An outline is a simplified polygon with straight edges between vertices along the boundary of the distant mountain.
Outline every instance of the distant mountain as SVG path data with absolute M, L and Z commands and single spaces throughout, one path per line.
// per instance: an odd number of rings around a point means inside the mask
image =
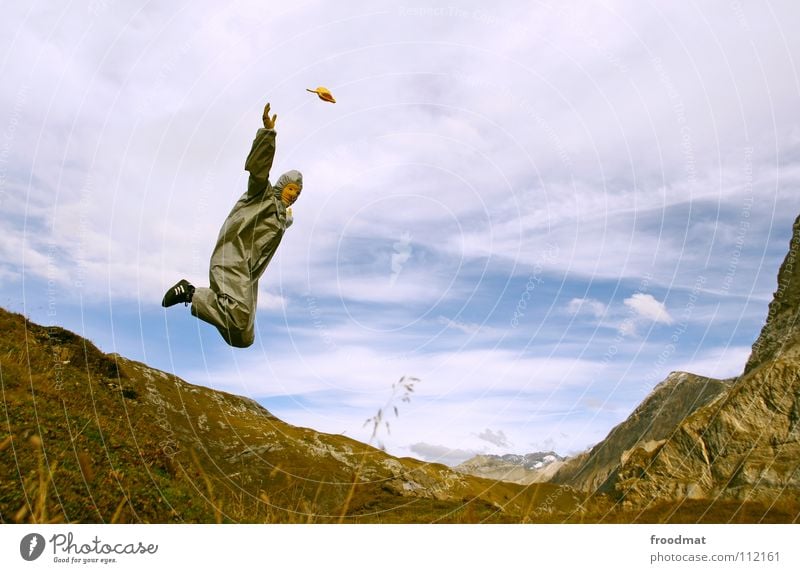
M 563 463 L 564 458 L 552 451 L 531 453 L 522 455 L 515 454 L 495 455 L 477 455 L 452 469 L 459 472 L 485 478 L 523 484 L 539 483 L 547 481 Z
M 193 385 L 174 376 L 113 354 L 105 355 L 90 342 L 62 328 L 40 326 L 0 309 L 0 387 L 3 406 L 0 416 L 0 522 L 416 522 L 510 522 L 577 517 L 583 512 L 576 493 L 553 485 L 531 490 L 519 485 L 464 475 L 443 465 L 393 457 L 380 450 L 346 437 L 292 426 L 276 418 L 253 400 Z
M 742 519 L 743 503 L 760 504 L 766 515 L 778 508 L 789 521 L 800 520 L 800 320 L 800 220 L 799 216 L 794 225 L 789 251 L 778 273 L 778 288 L 770 305 L 766 323 L 754 345 L 744 373 L 736 379 L 721 381 L 685 373 L 673 373 L 650 394 L 629 418 L 613 429 L 605 439 L 590 450 L 566 462 L 550 482 L 572 486 L 593 494 L 607 492 L 618 506 L 635 510 L 657 506 L 686 507 L 706 507 L 710 504 L 739 504 L 729 519 Z M 750 519 L 759 520 L 752 512 Z

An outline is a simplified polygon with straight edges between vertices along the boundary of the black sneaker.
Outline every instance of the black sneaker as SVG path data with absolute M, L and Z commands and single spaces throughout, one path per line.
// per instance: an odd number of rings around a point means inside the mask
M 184 279 L 182 279 L 167 291 L 162 301 L 162 307 L 170 307 L 181 302 L 188 306 L 192 299 L 195 288 L 189 282 Z

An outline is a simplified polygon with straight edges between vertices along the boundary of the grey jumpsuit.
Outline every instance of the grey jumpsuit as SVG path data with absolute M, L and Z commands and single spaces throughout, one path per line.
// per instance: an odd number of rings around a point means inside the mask
M 247 190 L 236 203 L 222 226 L 210 262 L 210 288 L 197 288 L 193 294 L 191 311 L 194 316 L 215 326 L 229 345 L 242 348 L 250 346 L 254 340 L 254 327 L 258 290 L 258 281 L 266 269 L 282 239 L 285 230 L 292 221 L 287 221 L 286 208 L 280 197 L 283 187 L 292 181 L 302 187 L 302 175 L 297 171 L 290 171 L 282 175 L 273 187 L 268 179 L 274 157 L 276 133 L 274 129 L 259 129 L 245 164 L 245 169 L 250 173 Z

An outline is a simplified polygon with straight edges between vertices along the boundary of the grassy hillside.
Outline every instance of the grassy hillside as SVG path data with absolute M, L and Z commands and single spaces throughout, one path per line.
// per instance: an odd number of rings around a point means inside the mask
M 392 457 L 375 448 L 338 435 L 328 435 L 283 423 L 250 399 L 191 385 L 173 376 L 116 355 L 105 355 L 85 339 L 61 328 L 36 326 L 18 315 L 0 311 L 0 476 L 0 519 L 4 522 L 413 522 L 509 522 L 551 519 L 576 513 L 580 499 L 572 490 L 552 485 L 529 487 L 464 476 L 442 465 Z
M 464 475 L 442 465 L 395 457 L 341 435 L 330 435 L 286 424 L 249 399 L 189 384 L 171 375 L 116 355 L 106 355 L 78 335 L 57 327 L 44 328 L 0 308 L 0 523 L 76 522 L 81 523 L 356 523 L 479 523 L 580 522 L 587 523 L 775 521 L 784 523 L 797 520 L 797 500 L 774 504 L 704 500 L 680 501 L 638 508 L 618 503 L 604 495 L 588 496 L 567 486 L 544 483 L 522 485 Z

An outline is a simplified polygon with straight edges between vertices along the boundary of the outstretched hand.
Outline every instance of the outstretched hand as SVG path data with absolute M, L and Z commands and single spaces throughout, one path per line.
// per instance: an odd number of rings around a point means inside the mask
M 267 129 L 275 129 L 275 123 L 277 118 L 277 114 L 274 114 L 270 119 L 270 103 L 267 103 L 264 109 L 263 116 L 262 116 L 264 127 Z

